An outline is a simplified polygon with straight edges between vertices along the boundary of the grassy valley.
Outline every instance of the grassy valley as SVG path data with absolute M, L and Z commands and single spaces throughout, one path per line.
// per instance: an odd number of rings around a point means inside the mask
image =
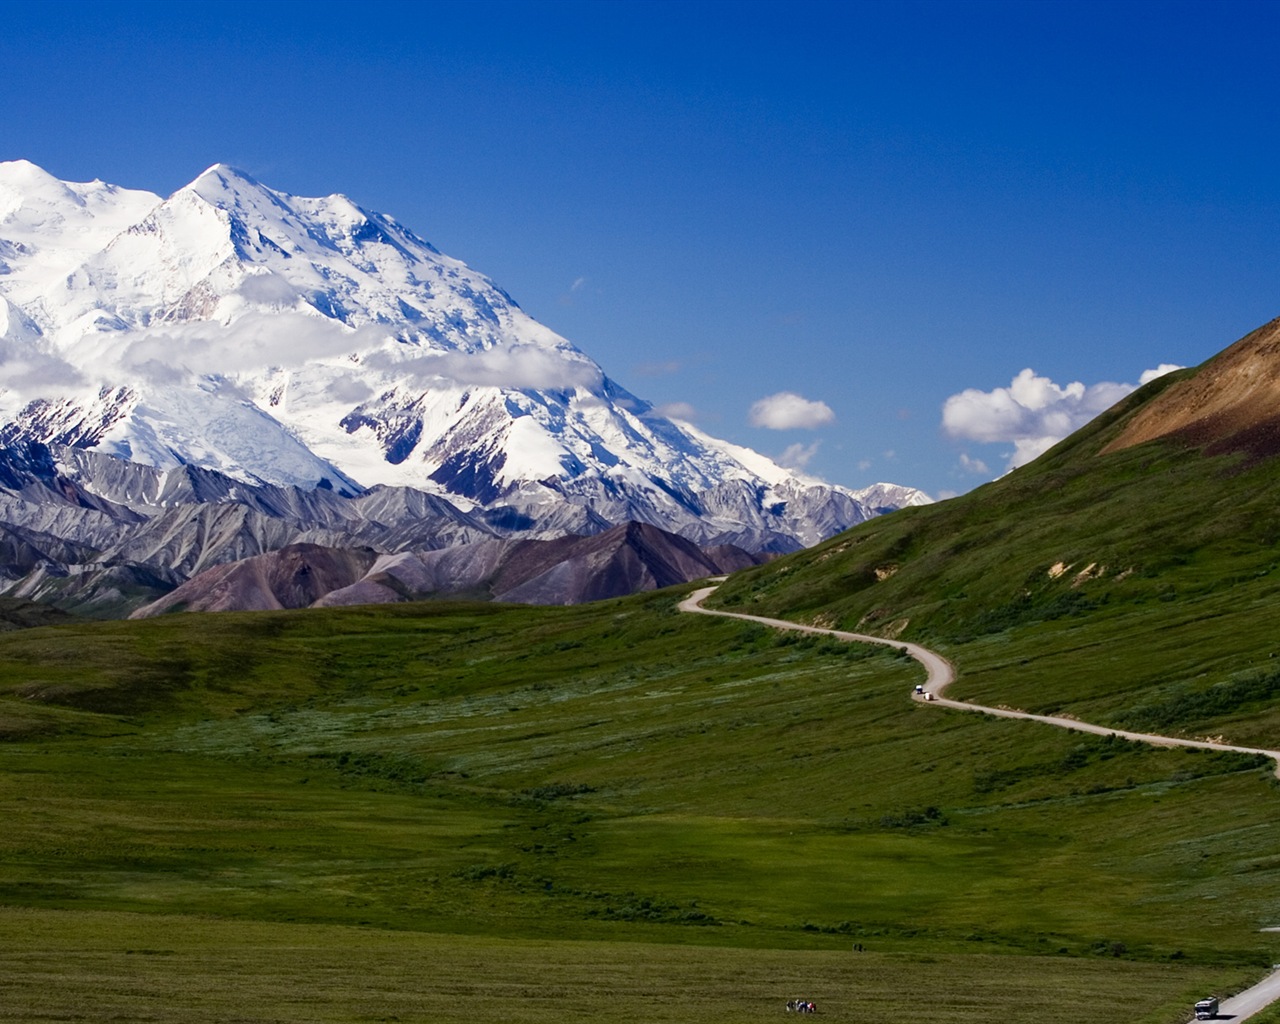
M 830 1012 L 853 1017 L 867 998 L 939 1021 L 999 1008 L 1018 1021 L 1074 1014 L 1098 992 L 1149 1021 L 1177 1020 L 1198 988 L 1240 986 L 1273 958 L 1275 944 L 1260 932 L 1280 897 L 1274 779 L 1250 758 L 1159 750 L 926 708 L 905 699 L 918 670 L 895 654 L 675 613 L 677 592 L 563 610 L 437 604 L 297 613 L 191 616 L 29 630 L 0 637 L 3 806 L 1 917 L 24 966 L 1 982 L 14 1019 L 61 1019 L 37 978 L 81 964 L 65 984 L 91 991 L 105 973 L 181 986 L 180 1006 L 214 1020 L 382 1019 L 368 1009 L 360 957 L 425 965 L 387 1004 L 401 1020 L 432 1019 L 445 995 L 471 985 L 492 1020 L 545 1019 L 558 1004 L 548 992 L 576 992 L 609 1020 L 660 1020 L 701 991 L 716 993 L 704 1016 L 731 1021 L 774 1015 L 786 998 L 809 991 Z M 232 999 L 212 980 L 247 958 L 263 997 Z M 908 995 L 922 969 L 944 996 Z M 272 1002 L 302 984 L 302 1008 Z M 305 978 L 336 960 L 319 989 Z M 1024 1002 L 1048 978 L 1055 994 Z M 403 992 L 416 992 L 421 1008 L 407 1013 Z M 110 1019 L 107 1001 L 87 1019 Z

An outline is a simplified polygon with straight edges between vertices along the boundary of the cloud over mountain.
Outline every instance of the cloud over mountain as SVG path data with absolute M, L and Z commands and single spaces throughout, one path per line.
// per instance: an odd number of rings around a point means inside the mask
M 131 332 L 118 347 L 118 367 L 101 366 L 102 371 L 113 374 L 117 368 L 138 373 L 147 378 L 169 381 L 182 372 L 200 375 L 214 373 L 229 374 L 259 371 L 269 368 L 299 368 L 314 360 L 338 357 L 387 339 L 390 332 L 386 326 L 372 325 L 351 329 L 332 320 L 290 312 L 251 312 L 228 324 L 206 321 L 170 324 Z
M 383 350 L 366 357 L 365 365 L 397 374 L 423 385 L 446 382 L 464 386 L 485 386 L 518 389 L 548 390 L 578 388 L 593 392 L 601 387 L 604 379 L 599 367 L 586 357 L 573 358 L 577 353 L 512 342 L 477 351 L 425 352 L 406 359 Z
M 782 391 L 761 399 L 752 405 L 749 415 L 749 422 L 754 426 L 777 430 L 798 429 L 815 429 L 835 422 L 835 413 L 825 402 L 807 399 L 793 392 Z
M 798 442 L 790 445 L 776 458 L 777 463 L 786 468 L 797 470 L 803 470 L 816 455 L 821 445 L 821 441 L 819 440 L 807 445 Z
M 13 340 L 0 337 L 0 373 L 3 377 L 4 388 L 29 399 L 43 393 L 81 385 L 86 381 L 81 371 L 56 355 L 30 342 Z
M 682 401 L 673 401 L 655 407 L 655 411 L 660 415 L 671 419 L 689 422 L 696 421 L 698 417 L 698 410 L 690 403 Z
M 942 409 L 942 427 L 950 437 L 984 443 L 1013 443 L 1014 449 L 1007 460 L 1006 471 L 1028 463 L 1136 389 L 1133 384 L 1109 382 L 1086 385 L 1078 381 L 1060 385 L 1026 367 L 1013 378 L 1009 386 L 986 391 L 970 388 L 948 398 Z M 1145 371 L 1140 378 L 1142 385 L 1179 367 L 1173 364 L 1161 364 L 1158 368 Z

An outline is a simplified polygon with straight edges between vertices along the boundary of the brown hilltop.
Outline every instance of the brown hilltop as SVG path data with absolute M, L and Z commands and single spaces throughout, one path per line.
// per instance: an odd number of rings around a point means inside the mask
M 1241 450 L 1259 458 L 1280 454 L 1280 317 L 1257 329 L 1201 365 L 1195 375 L 1172 384 L 1138 411 L 1115 439 L 1102 449 L 1102 453 L 1121 450 L 1158 438 L 1172 438 L 1215 454 Z
M 701 548 L 689 540 L 650 525 L 630 521 L 593 536 L 568 536 L 553 540 L 489 540 L 437 550 L 380 555 L 369 548 L 345 549 L 302 543 L 211 568 L 192 577 L 165 596 L 133 612 L 131 618 L 144 618 L 176 611 L 264 610 L 397 602 L 446 595 L 535 604 L 576 604 L 656 589 L 756 565 L 763 559 L 731 545 Z
M 194 576 L 169 594 L 133 612 L 130 618 L 143 618 L 174 611 L 282 610 L 307 607 L 331 591 L 353 584 L 364 576 L 377 560 L 377 555 L 371 548 L 339 549 L 301 543 L 211 568 Z

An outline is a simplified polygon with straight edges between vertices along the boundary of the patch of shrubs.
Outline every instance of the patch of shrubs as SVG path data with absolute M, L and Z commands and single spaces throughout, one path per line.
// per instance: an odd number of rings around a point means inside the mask
M 584 783 L 551 783 L 522 790 L 522 794 L 534 800 L 545 802 L 596 792 L 594 787 Z
M 633 922 L 637 921 L 699 926 L 718 926 L 722 923 L 713 916 L 699 910 L 695 902 L 688 908 L 675 904 L 666 904 L 647 898 L 636 898 L 630 893 L 629 901 L 619 906 L 609 905 L 601 910 L 588 910 L 588 916 L 599 916 L 608 920 Z
M 941 810 L 935 806 L 929 806 L 922 810 L 908 809 L 884 815 L 879 819 L 879 823 L 882 828 L 914 828 L 924 826 L 945 826 L 950 823 Z
M 384 780 L 402 784 L 420 784 L 427 781 L 429 773 L 422 764 L 405 755 L 387 755 L 374 752 L 358 752 L 345 751 L 338 753 L 316 755 L 321 759 L 332 760 L 336 769 L 344 775 Z
M 1109 760 L 1122 753 L 1137 750 L 1144 746 L 1140 743 L 1111 734 L 1104 737 L 1087 739 L 1076 745 L 1059 759 L 1014 767 L 1007 769 L 982 769 L 974 773 L 973 788 L 976 793 L 994 792 L 1033 778 L 1060 776 L 1082 769 L 1093 763 Z
M 509 863 L 495 865 L 475 864 L 455 872 L 453 876 L 469 881 L 481 881 L 492 878 L 502 880 L 507 880 L 515 877 L 515 866 Z
M 863 930 L 853 922 L 847 920 L 835 925 L 820 925 L 806 920 L 801 926 L 801 930 L 826 934 L 863 934 Z
M 1101 602 L 1078 590 L 1070 590 L 1046 600 L 1036 598 L 1029 594 L 1020 596 L 1003 605 L 988 609 L 972 617 L 958 626 L 953 639 L 962 643 L 983 636 L 1001 632 L 1014 627 L 1028 624 L 1044 622 L 1077 615 L 1096 609 Z
M 802 653 L 838 657 L 853 661 L 866 659 L 882 652 L 874 645 L 844 641 L 826 636 L 803 633 L 791 630 L 779 630 L 773 634 L 769 641 L 774 647 L 795 648 Z
M 1061 776 L 1113 758 L 1122 753 L 1144 749 L 1145 744 L 1111 734 L 1105 737 L 1091 738 L 1076 745 L 1060 759 L 1006 769 L 982 769 L 974 772 L 973 789 L 975 793 L 991 793 L 1034 778 Z M 1172 781 L 1179 782 L 1215 775 L 1221 775 L 1269 767 L 1272 763 L 1265 755 L 1219 751 L 1204 751 L 1194 748 L 1187 748 L 1183 751 L 1196 759 L 1172 775 Z M 1126 786 L 1095 785 L 1084 791 L 1092 795 L 1112 791 Z M 1131 778 L 1125 785 L 1130 788 L 1134 784 Z
M 1118 720 L 1127 727 L 1155 730 L 1217 717 L 1234 712 L 1250 704 L 1280 698 L 1280 667 L 1240 672 L 1226 680 L 1204 689 L 1195 689 L 1185 684 L 1169 691 L 1163 699 L 1140 705 L 1119 716 Z
M 1192 748 L 1187 748 L 1185 753 L 1200 755 L 1194 766 L 1181 769 L 1172 775 L 1172 780 L 1176 782 L 1185 781 L 1215 775 L 1221 775 L 1254 770 L 1260 768 L 1270 769 L 1272 762 L 1266 755 L 1224 751 L 1206 752 Z

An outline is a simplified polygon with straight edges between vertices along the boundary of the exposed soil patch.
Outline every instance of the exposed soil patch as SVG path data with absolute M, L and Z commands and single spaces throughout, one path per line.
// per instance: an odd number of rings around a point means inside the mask
M 1159 438 L 1173 438 L 1214 455 L 1242 451 L 1258 459 L 1280 454 L 1280 318 L 1259 328 L 1204 364 L 1195 376 L 1172 385 L 1135 415 L 1118 437 L 1101 450 L 1105 454 Z

